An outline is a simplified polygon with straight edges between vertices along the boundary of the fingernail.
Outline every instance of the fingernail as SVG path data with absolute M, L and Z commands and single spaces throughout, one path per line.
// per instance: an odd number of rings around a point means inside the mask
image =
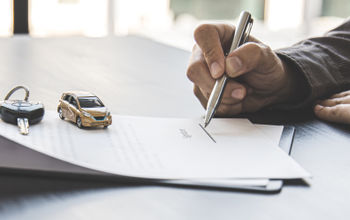
M 315 111 L 319 111 L 319 110 L 323 109 L 323 106 L 322 106 L 318 104 L 314 107 Z
M 227 65 L 227 71 L 231 74 L 232 74 L 236 73 L 240 71 L 242 67 L 242 62 L 238 57 L 234 56 L 232 57 L 228 57 L 226 61 Z
M 241 100 L 243 98 L 244 94 L 242 89 L 237 89 L 233 90 L 231 95 L 233 98 Z
M 210 69 L 212 76 L 216 78 L 220 76 L 221 75 L 221 71 L 222 69 L 220 65 L 216 62 L 213 62 L 210 67 Z

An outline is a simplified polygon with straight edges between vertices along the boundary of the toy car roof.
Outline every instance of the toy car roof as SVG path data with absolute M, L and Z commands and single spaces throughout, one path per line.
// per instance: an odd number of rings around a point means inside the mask
M 75 95 L 73 96 L 80 97 L 87 97 L 96 96 L 96 95 L 90 92 L 84 91 L 67 91 L 69 92 L 65 92 L 64 94 Z

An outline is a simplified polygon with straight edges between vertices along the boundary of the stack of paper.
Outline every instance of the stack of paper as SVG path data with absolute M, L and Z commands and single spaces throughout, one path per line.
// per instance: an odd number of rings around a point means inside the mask
M 246 119 L 214 119 L 205 131 L 201 128 L 202 119 L 164 118 L 126 116 L 113 115 L 113 124 L 107 129 L 79 129 L 72 123 L 60 120 L 56 112 L 46 112 L 44 120 L 39 124 L 30 127 L 30 132 L 28 136 L 19 135 L 17 126 L 12 126 L 3 122 L 0 123 L 0 135 L 12 140 L 34 150 L 64 161 L 105 173 L 127 177 L 142 178 L 165 181 L 170 183 L 216 185 L 266 185 L 270 179 L 290 179 L 310 177 L 310 174 L 278 147 L 278 141 L 282 130 L 280 126 L 268 128 L 266 126 L 258 127 Z

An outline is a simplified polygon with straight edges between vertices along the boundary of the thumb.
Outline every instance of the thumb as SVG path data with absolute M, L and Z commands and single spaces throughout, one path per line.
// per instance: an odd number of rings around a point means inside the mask
M 222 76 L 224 72 L 225 66 L 225 58 L 221 42 L 220 37 L 219 31 L 217 26 L 210 24 L 202 24 L 196 29 L 194 33 L 194 37 L 200 49 L 201 49 L 208 66 L 211 74 L 213 78 L 218 78 Z
M 255 70 L 262 73 L 270 71 L 278 62 L 278 58 L 276 54 L 267 46 L 260 43 L 256 43 L 251 42 L 244 44 L 235 50 L 227 56 L 226 61 L 226 65 L 225 67 L 227 75 L 233 78 L 241 75 L 250 71 Z

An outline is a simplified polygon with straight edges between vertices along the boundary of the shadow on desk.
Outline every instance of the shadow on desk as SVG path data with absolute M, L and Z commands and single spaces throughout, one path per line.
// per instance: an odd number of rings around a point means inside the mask
M 26 199 L 38 197 L 45 197 L 45 195 L 51 196 L 53 195 L 61 197 L 67 195 L 78 193 L 93 192 L 97 192 L 111 189 L 116 190 L 144 188 L 161 187 L 170 189 L 173 188 L 174 190 L 178 189 L 187 190 L 206 191 L 229 192 L 243 194 L 252 194 L 273 195 L 280 192 L 259 191 L 246 189 L 232 189 L 216 187 L 195 186 L 183 185 L 176 185 L 164 183 L 139 183 L 131 182 L 117 183 L 117 181 L 109 181 L 98 179 L 94 180 L 74 177 L 70 178 L 66 176 L 65 178 L 55 177 L 33 176 L 33 174 L 2 174 L 0 180 L 0 209 L 2 203 L 20 200 L 24 198 Z M 285 185 L 292 185 L 302 187 L 308 187 L 306 183 L 301 180 L 288 180 Z
M 27 197 L 43 196 L 46 194 L 52 194 L 52 193 L 61 195 L 93 190 L 98 190 L 112 188 L 123 188 L 133 186 L 137 187 L 141 185 L 131 183 L 127 185 L 100 181 L 90 181 L 74 179 L 54 177 L 47 177 L 33 176 L 33 174 L 9 174 L 5 174 L 1 171 L 0 184 L 0 203 L 9 200 L 16 200 L 24 197 L 29 198 Z

